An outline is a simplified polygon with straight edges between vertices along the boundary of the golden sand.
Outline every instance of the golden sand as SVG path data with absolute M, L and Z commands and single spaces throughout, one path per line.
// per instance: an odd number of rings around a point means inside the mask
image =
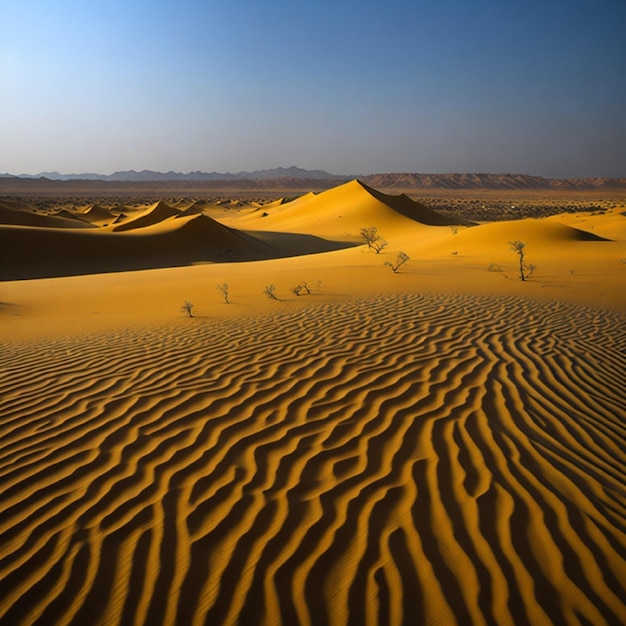
M 0 282 L 0 416 L 0 624 L 621 624 L 626 616 L 626 374 L 626 241 L 621 211 L 474 226 L 424 224 L 428 212 L 354 183 L 294 202 L 220 212 L 156 215 L 145 208 L 134 216 L 147 222 L 117 233 L 96 211 L 90 228 L 26 224 L 3 227 L 0 238 L 16 230 L 54 243 L 58 234 L 72 238 L 82 255 L 109 254 L 111 242 L 126 236 L 153 250 L 152 230 L 173 241 L 196 214 L 205 219 L 207 241 L 233 235 L 265 259 Z M 527 241 L 527 260 L 538 268 L 526 283 L 516 277 L 517 260 L 507 243 L 515 238 Z M 359 229 L 374 225 L 390 244 L 378 254 L 359 243 Z M 351 247 L 297 257 L 293 236 L 308 236 L 309 253 L 335 242 Z M 395 275 L 385 264 L 402 250 L 411 258 Z M 184 299 L 194 302 L 193 320 L 179 311 Z M 229 284 L 229 305 L 215 285 Z M 304 281 L 310 289 L 297 296 L 291 289 Z M 272 283 L 279 301 L 262 293 Z M 33 261 L 31 271 L 46 271 Z

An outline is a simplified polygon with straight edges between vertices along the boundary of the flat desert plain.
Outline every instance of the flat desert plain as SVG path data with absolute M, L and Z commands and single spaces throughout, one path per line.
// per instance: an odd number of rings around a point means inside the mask
M 624 624 L 626 614 L 626 203 L 535 218 L 473 223 L 397 195 L 387 195 L 356 181 L 291 200 L 162 200 L 149 204 L 69 204 L 50 209 L 13 198 L 0 199 L 0 368 L 0 624 L 360 624 Z M 513 240 L 525 243 L 522 282 Z M 373 243 L 367 246 L 360 230 L 369 228 Z

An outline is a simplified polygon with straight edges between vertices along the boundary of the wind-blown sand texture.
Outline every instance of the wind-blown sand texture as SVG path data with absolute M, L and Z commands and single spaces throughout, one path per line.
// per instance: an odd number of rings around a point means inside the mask
M 281 241 L 281 231 L 355 244 L 359 225 L 376 224 L 391 244 L 379 256 L 361 245 L 304 257 L 2 283 L 0 390 L 0 624 L 622 624 L 626 615 L 626 303 L 617 289 L 626 271 L 622 215 L 614 213 L 471 227 L 427 225 L 394 210 L 394 204 L 352 185 L 304 199 L 309 219 L 287 203 L 225 216 L 223 226 L 259 240 Z M 517 233 L 526 238 L 543 274 L 525 284 L 514 278 L 515 258 L 505 245 Z M 381 265 L 404 249 L 412 258 L 398 275 Z M 313 286 L 312 296 L 285 295 L 305 275 Z M 184 295 L 197 303 L 195 320 L 176 314 Z M 220 304 L 214 284 L 227 280 L 233 305 Z M 261 287 L 275 280 L 282 303 L 263 298 Z M 509 278 L 485 268 L 488 259 L 501 263 Z

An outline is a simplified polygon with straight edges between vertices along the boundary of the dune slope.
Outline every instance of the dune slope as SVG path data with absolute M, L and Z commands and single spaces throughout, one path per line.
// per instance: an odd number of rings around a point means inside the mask
M 130 326 L 108 333 L 4 343 L 0 388 L 0 472 L 4 495 L 0 516 L 0 623 L 7 624 L 90 623 L 96 614 L 103 623 L 416 624 L 619 624 L 626 614 L 624 560 L 626 549 L 626 424 L 626 325 L 622 316 L 591 308 L 531 302 L 524 299 L 406 294 L 336 302 L 226 320 L 179 320 L 163 326 Z
M 136 229 L 160 223 L 169 218 L 174 217 L 180 214 L 178 209 L 171 207 L 163 201 L 159 201 L 137 215 L 121 223 L 116 224 L 113 228 L 113 232 L 121 232 L 133 229 Z
M 404 195 L 396 196 L 381 193 L 356 180 L 341 185 L 318 194 L 309 193 L 290 202 L 270 207 L 265 207 L 243 217 L 234 217 L 231 223 L 243 228 L 249 228 L 255 230 L 270 230 L 313 234 L 318 236 L 346 241 L 360 241 L 360 229 L 374 226 L 388 234 L 425 225 L 446 225 L 461 224 L 459 220 L 443 216 Z
M 85 228 L 91 226 L 88 222 L 72 214 L 68 211 L 53 215 L 40 214 L 33 211 L 28 207 L 15 202 L 11 203 L 5 200 L 0 200 L 0 224 L 36 227 L 63 228 Z
M 243 261 L 309 254 L 347 246 L 305 235 L 264 233 L 260 236 L 231 228 L 199 213 L 171 216 L 163 213 L 157 221 L 154 211 L 135 219 L 112 226 L 113 230 L 102 228 L 76 229 L 0 225 L 0 280 L 14 280 L 181 266 L 205 262 Z
M 138 228 L 121 233 L 113 233 L 100 229 L 61 229 L 0 226 L 0 256 L 2 260 L 0 267 L 0 280 L 10 280 L 74 275 L 187 265 L 199 262 L 234 260 L 246 260 L 264 258 L 264 245 L 250 237 L 240 234 L 220 225 L 207 223 L 214 221 L 207 217 L 199 215 L 155 227 Z

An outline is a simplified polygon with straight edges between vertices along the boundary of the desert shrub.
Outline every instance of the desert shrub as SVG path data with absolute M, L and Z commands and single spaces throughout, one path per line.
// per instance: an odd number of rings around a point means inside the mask
M 229 289 L 228 284 L 224 283 L 222 284 L 218 284 L 217 286 L 217 290 L 221 292 L 223 297 L 226 304 L 230 304 L 229 295 Z
M 280 300 L 276 295 L 275 293 L 276 289 L 274 284 L 269 284 L 271 285 L 266 285 L 264 288 L 264 294 L 269 298 L 277 301 L 281 301 Z
M 489 272 L 501 274 L 503 277 L 508 278 L 507 274 L 504 271 L 502 267 L 498 264 L 494 263 L 489 263 L 491 264 L 487 268 Z
M 526 243 L 519 240 L 510 241 L 509 243 L 511 251 L 515 252 L 519 258 L 519 270 L 520 280 L 523 281 L 527 280 L 534 272 L 536 270 L 536 266 L 532 265 L 527 265 L 524 260 L 525 258 L 525 249 Z
M 185 300 L 181 308 L 181 312 L 182 312 L 187 314 L 189 318 L 193 318 L 192 310 L 194 306 L 194 304 L 187 300 Z
M 360 233 L 365 242 L 368 246 L 368 249 L 372 249 L 378 254 L 388 245 L 387 241 L 379 234 L 376 227 L 372 226 L 373 227 L 362 228 Z
M 290 290 L 294 295 L 299 296 L 304 294 L 311 295 L 312 291 L 306 280 L 302 282 L 290 288 Z
M 361 228 L 360 233 L 365 242 L 368 246 L 368 250 L 372 248 L 372 242 L 378 237 L 377 228 L 372 226 L 373 227 Z
M 394 273 L 397 273 L 399 268 L 404 264 L 410 259 L 409 255 L 404 252 L 400 252 L 397 256 L 394 262 L 385 261 L 384 265 L 390 267 Z
M 388 246 L 388 242 L 384 239 L 381 237 L 372 243 L 372 247 L 375 251 L 378 255 L 382 250 Z

